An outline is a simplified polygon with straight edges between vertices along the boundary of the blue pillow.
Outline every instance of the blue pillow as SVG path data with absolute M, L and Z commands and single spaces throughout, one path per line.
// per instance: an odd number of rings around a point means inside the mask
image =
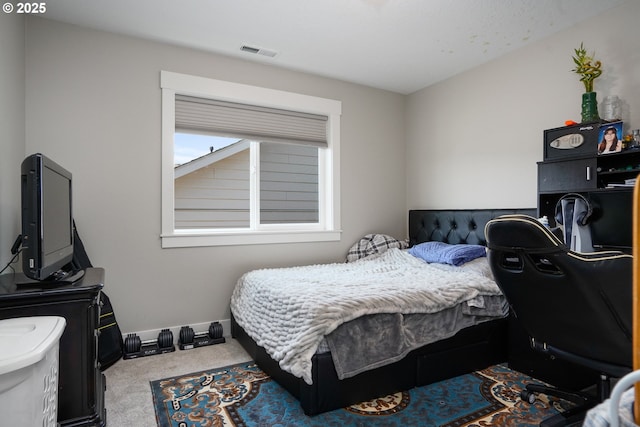
M 452 264 L 450 265 L 458 266 L 477 258 L 486 256 L 486 249 L 483 245 L 450 244 L 435 241 L 431 242 L 427 242 L 416 245 L 409 249 L 410 254 L 431 263 Z

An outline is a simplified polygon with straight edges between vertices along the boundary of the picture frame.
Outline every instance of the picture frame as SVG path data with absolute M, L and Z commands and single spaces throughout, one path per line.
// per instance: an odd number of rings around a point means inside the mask
M 597 151 L 598 155 L 604 155 L 619 152 L 623 150 L 623 121 L 618 121 L 616 122 L 602 123 L 599 127 L 597 146 Z

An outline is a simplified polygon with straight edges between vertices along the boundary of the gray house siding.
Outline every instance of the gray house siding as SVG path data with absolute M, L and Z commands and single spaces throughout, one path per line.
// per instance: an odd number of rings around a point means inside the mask
M 260 164 L 261 178 L 260 186 L 261 192 L 260 218 L 262 224 L 277 223 L 311 223 L 318 222 L 318 149 L 314 147 L 284 144 L 268 143 L 261 143 L 261 160 Z
M 177 174 L 175 181 L 175 229 L 228 228 L 248 228 L 250 224 L 250 178 L 249 174 L 250 158 L 249 148 L 222 158 L 218 151 L 197 160 L 204 164 L 202 160 L 208 156 L 212 159 L 211 163 L 185 174 Z M 271 143 L 261 143 L 260 219 L 263 224 L 283 223 L 318 222 L 318 149 L 314 147 Z

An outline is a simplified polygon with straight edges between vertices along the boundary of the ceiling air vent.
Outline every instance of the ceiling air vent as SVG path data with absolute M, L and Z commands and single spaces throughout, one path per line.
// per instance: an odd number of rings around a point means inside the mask
M 276 51 L 266 49 L 247 45 L 243 45 L 240 49 L 242 51 L 254 54 L 259 54 L 265 56 L 271 57 L 275 57 L 277 53 Z

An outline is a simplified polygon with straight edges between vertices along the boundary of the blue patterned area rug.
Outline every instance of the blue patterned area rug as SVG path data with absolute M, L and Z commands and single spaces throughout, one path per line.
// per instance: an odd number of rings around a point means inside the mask
M 480 427 L 489 426 L 537 426 L 542 419 L 562 411 L 568 403 L 541 395 L 532 406 L 519 398 L 519 392 L 531 378 L 501 365 L 496 365 L 483 370 L 345 408 L 309 417 L 304 414 L 297 400 L 251 362 L 151 382 L 156 418 L 159 427 L 229 427 L 340 426 L 404 426 Z

